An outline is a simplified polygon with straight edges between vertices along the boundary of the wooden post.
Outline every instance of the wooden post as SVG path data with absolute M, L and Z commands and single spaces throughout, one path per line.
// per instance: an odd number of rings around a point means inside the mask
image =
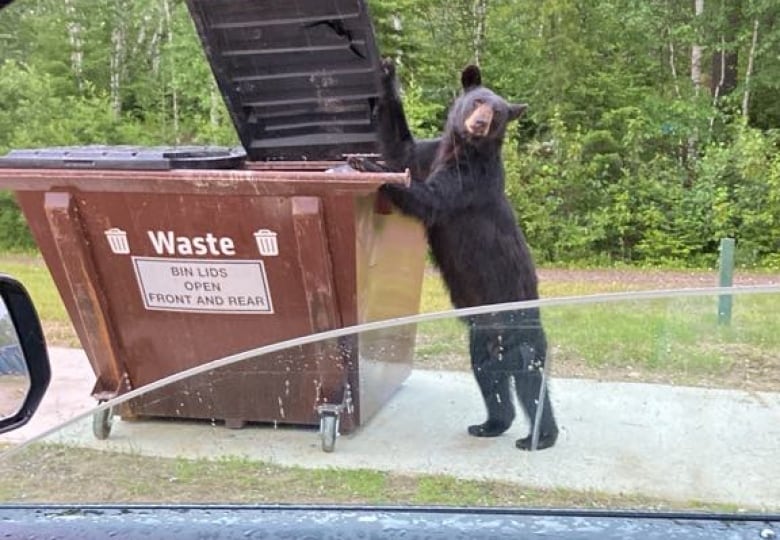
M 735 240 L 732 238 L 722 238 L 720 246 L 719 271 L 719 287 L 731 287 L 733 283 Z M 718 313 L 718 323 L 721 325 L 729 325 L 731 321 L 732 305 L 732 295 L 728 294 L 719 296 Z

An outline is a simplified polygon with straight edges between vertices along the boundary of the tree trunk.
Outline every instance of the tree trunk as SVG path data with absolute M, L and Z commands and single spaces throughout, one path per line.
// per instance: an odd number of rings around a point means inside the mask
M 668 29 L 669 37 L 669 41 L 668 45 L 669 49 L 669 62 L 671 70 L 673 82 L 674 87 L 676 96 L 679 98 L 681 97 L 681 93 L 679 85 L 675 59 L 675 49 L 674 44 L 671 33 L 671 29 Z
M 77 21 L 76 11 L 71 0 L 65 0 L 64 4 L 67 20 L 68 18 L 67 26 L 69 41 L 71 48 L 71 69 L 76 82 L 77 87 L 80 93 L 83 86 L 83 42 L 81 37 L 82 31 L 82 25 Z
M 481 58 L 486 34 L 487 12 L 487 0 L 474 0 L 473 7 L 474 26 L 473 35 L 473 46 L 474 60 L 476 65 L 480 65 Z
M 123 4 L 121 0 L 116 2 L 114 6 L 115 10 L 113 18 L 113 22 L 114 26 L 111 33 L 110 74 L 110 92 L 113 115 L 117 118 L 121 115 L 122 109 L 122 99 L 121 95 L 122 75 L 124 67 L 126 31 L 126 18 L 127 14 L 123 12 Z
M 741 7 L 739 1 L 731 0 L 722 0 L 721 9 L 728 10 L 727 21 L 720 40 L 722 46 L 714 53 L 712 64 L 711 92 L 715 103 L 723 96 L 730 94 L 737 87 L 738 77 L 738 56 L 736 39 L 741 19 Z
M 216 83 L 212 83 L 210 93 L 210 123 L 213 131 L 211 132 L 215 133 L 219 125 L 219 110 L 221 99 L 220 93 Z M 211 142 L 216 144 L 216 140 Z
M 749 54 L 748 63 L 745 78 L 745 88 L 742 106 L 742 116 L 747 119 L 749 114 L 750 82 L 753 70 L 755 56 L 758 37 L 759 20 L 757 16 L 754 20 L 751 46 Z
M 693 44 L 691 51 L 691 79 L 694 89 L 695 95 L 698 99 L 702 84 L 702 79 L 701 62 L 703 49 L 701 45 Z M 698 129 L 695 128 L 693 133 L 688 137 L 688 145 L 686 155 L 689 166 L 688 169 L 691 169 L 690 164 L 695 162 L 698 157 Z M 700 22 L 704 9 L 704 0 L 694 0 L 694 6 L 695 16 L 697 24 Z
M 160 44 L 164 30 L 164 24 L 163 17 L 157 17 L 157 25 L 153 33 L 149 43 L 149 55 L 151 59 L 152 68 L 152 72 L 156 77 L 159 73 L 161 60 Z
M 172 114 L 174 137 L 177 144 L 180 144 L 178 99 L 176 75 L 176 65 L 173 46 L 174 40 L 174 34 L 169 0 L 163 0 L 163 6 L 165 19 L 167 39 L 169 48 L 169 56 L 171 59 L 171 86 L 170 86 L 172 98 Z
M 702 72 L 701 67 L 702 53 L 703 49 L 701 45 L 695 44 L 692 45 L 691 58 L 691 78 L 696 95 L 698 96 L 702 85 Z M 704 0 L 695 0 L 694 2 L 695 16 L 699 22 L 704 10 Z

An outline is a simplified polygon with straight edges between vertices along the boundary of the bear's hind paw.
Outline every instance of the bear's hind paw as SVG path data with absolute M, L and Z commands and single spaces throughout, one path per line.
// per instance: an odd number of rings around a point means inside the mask
M 549 433 L 541 433 L 537 445 L 536 450 L 541 450 L 552 447 L 556 443 L 558 434 L 557 430 Z M 530 452 L 532 444 L 532 435 L 528 435 L 527 437 L 517 440 L 515 444 L 518 449 Z
M 478 437 L 496 437 L 504 433 L 509 428 L 511 424 L 505 424 L 500 422 L 488 421 L 482 424 L 472 425 L 468 427 L 468 433 L 473 436 Z

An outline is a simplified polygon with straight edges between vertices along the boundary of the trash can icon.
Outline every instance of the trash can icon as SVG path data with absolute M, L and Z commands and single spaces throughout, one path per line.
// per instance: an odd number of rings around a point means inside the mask
M 106 236 L 113 253 L 118 254 L 129 254 L 130 250 L 126 232 L 118 228 L 112 228 L 105 231 Z
M 258 249 L 261 256 L 278 256 L 279 254 L 277 238 L 277 233 L 268 229 L 260 229 L 253 234 L 256 240 Z

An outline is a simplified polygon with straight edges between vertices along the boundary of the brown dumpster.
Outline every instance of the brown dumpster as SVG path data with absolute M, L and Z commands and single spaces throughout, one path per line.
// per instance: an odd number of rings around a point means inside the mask
M 345 154 L 376 151 L 375 122 L 370 110 L 377 95 L 378 58 L 363 1 L 278 3 L 258 10 L 256 2 L 188 2 L 244 148 L 239 151 L 220 148 L 141 148 L 104 146 L 15 151 L 0 160 L 0 188 L 13 190 L 63 299 L 97 378 L 93 396 L 102 401 L 194 366 L 255 347 L 334 328 L 416 313 L 419 307 L 426 243 L 420 223 L 389 210 L 376 199 L 379 184 L 410 181 L 406 173 L 367 174 L 343 169 Z M 347 433 L 368 420 L 397 389 L 411 370 L 414 336 L 411 329 L 387 351 L 361 338 L 310 347 L 293 358 L 284 354 L 222 368 L 129 402 L 116 413 L 124 417 L 164 417 L 223 420 L 232 428 L 252 421 L 321 426 L 324 450 L 332 450 L 337 429 Z M 95 417 L 95 436 L 105 439 L 110 429 L 110 413 Z

